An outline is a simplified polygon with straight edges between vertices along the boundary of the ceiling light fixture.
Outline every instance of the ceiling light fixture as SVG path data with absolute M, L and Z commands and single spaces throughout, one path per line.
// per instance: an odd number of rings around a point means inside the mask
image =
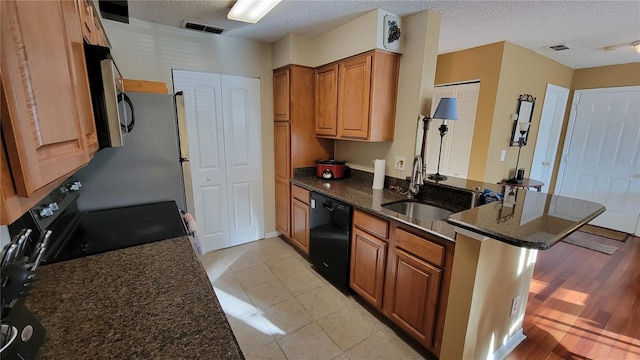
M 227 15 L 227 18 L 231 20 L 246 22 L 255 24 L 259 21 L 282 0 L 237 0 Z
M 632 44 L 634 47 L 636 51 L 636 52 L 640 53 L 640 40 L 633 42 Z

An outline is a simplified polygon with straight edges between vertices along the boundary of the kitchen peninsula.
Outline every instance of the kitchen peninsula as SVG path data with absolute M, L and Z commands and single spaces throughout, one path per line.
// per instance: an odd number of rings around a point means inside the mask
M 528 294 L 538 250 L 548 249 L 603 212 L 605 208 L 598 203 L 524 190 L 509 192 L 505 201 L 482 204 L 478 201 L 476 207 L 455 210 L 452 206 L 456 196 L 441 196 L 451 190 L 450 194 L 469 192 L 477 195 L 482 188 L 496 189 L 496 185 L 455 178 L 439 183 L 427 181 L 417 196 L 420 202 L 430 202 L 453 211 L 446 219 L 425 221 L 389 210 L 383 205 L 404 199 L 408 196 L 388 189 L 378 190 L 371 189 L 371 179 L 359 175 L 347 179 L 327 181 L 300 172 L 291 180 L 293 185 L 321 193 L 352 205 L 358 211 L 362 211 L 391 224 L 391 234 L 380 242 L 382 251 L 375 253 L 386 260 L 386 275 L 381 283 L 379 311 L 442 359 L 503 358 L 525 338 L 522 328 Z M 412 296 L 429 298 L 435 290 L 434 302 L 440 301 L 434 309 L 424 308 L 425 313 L 432 311 L 436 321 L 431 329 L 420 327 L 431 318 L 426 315 L 416 315 L 393 304 L 400 294 L 387 287 L 399 282 L 398 267 L 404 255 L 412 260 L 403 271 L 419 263 L 439 272 L 411 274 L 413 279 L 425 279 L 425 289 L 412 288 Z M 412 234 L 414 239 L 422 239 L 441 256 L 432 257 L 433 252 L 412 252 L 420 243 L 410 243 L 397 236 L 399 231 Z M 443 190 L 435 197 L 428 196 L 435 189 Z M 354 246 L 352 241 L 352 268 L 354 257 Z M 430 281 L 436 283 L 435 288 L 428 285 Z M 435 307 L 426 300 L 425 306 Z
M 182 358 L 205 359 L 240 359 L 244 358 L 210 282 L 187 237 L 180 237 L 44 266 L 38 269 L 38 280 L 27 298 L 27 305 L 47 330 L 47 338 L 37 354 L 39 359 L 177 359 Z

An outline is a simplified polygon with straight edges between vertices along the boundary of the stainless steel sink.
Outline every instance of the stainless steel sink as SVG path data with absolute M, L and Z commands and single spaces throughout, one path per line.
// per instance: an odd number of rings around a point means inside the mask
M 403 200 L 380 205 L 387 209 L 407 216 L 411 218 L 426 221 L 434 221 L 441 220 L 454 213 L 453 212 L 434 206 L 410 200 Z

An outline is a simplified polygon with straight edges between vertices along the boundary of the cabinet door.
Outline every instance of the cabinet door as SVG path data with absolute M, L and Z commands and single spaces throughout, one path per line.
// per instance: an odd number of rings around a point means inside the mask
M 304 253 L 308 255 L 309 226 L 309 206 L 299 200 L 294 198 L 292 201 L 292 206 L 291 210 L 292 214 L 291 227 L 291 239 Z
M 62 1 L 62 5 L 65 18 L 67 33 L 72 51 L 72 60 L 71 65 L 74 88 L 78 100 L 77 102 L 79 115 L 84 124 L 85 136 L 89 153 L 92 154 L 96 152 L 99 147 L 89 86 L 85 60 L 82 30 L 80 7 L 69 1 Z
M 385 300 L 385 307 L 391 320 L 397 324 L 429 348 L 433 348 L 434 344 L 433 338 L 435 326 L 441 275 L 441 270 L 398 248 L 394 248 L 392 253 L 390 277 L 388 284 L 389 288 L 386 295 L 391 298 Z
M 372 236 L 354 227 L 352 236 L 350 270 L 350 285 L 352 289 L 360 295 L 367 301 L 380 309 L 382 305 L 382 297 L 387 249 L 387 243 Z
M 274 100 L 274 121 L 290 121 L 290 105 L 289 80 L 290 76 L 289 69 L 285 68 L 274 72 L 273 79 L 274 92 L 273 96 Z
M 366 54 L 342 61 L 339 65 L 338 98 L 338 137 L 343 138 L 349 138 L 367 140 L 369 133 L 369 119 L 371 88 L 371 74 L 372 54 Z
M 337 112 L 338 90 L 338 64 L 334 64 L 317 68 L 315 74 L 315 134 L 318 136 L 326 136 L 335 137 L 337 134 Z
M 15 187 L 18 195 L 28 197 L 48 184 L 71 173 L 87 163 L 90 158 L 86 142 L 84 124 L 78 113 L 78 101 L 72 75 L 74 71 L 74 48 L 68 38 L 61 2 L 53 1 L 36 2 L 6 0 L 0 4 L 2 38 L 1 47 L 1 64 L 2 86 L 7 98 L 8 116 L 2 116 L 2 126 Z
M 289 181 L 290 175 L 290 124 L 287 122 L 276 122 L 274 134 L 275 150 L 275 162 L 274 166 L 275 170 L 275 193 L 276 229 L 282 233 L 286 238 L 290 238 L 290 185 Z

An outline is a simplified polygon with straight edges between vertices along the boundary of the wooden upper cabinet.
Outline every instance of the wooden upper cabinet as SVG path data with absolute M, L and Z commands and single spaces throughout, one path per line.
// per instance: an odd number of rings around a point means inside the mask
M 323 70 L 316 77 L 316 104 L 318 108 L 316 112 L 316 136 L 350 140 L 378 142 L 383 141 L 393 141 L 399 68 L 399 54 L 378 50 L 373 50 L 318 68 L 318 71 Z M 333 65 L 337 68 L 337 87 L 333 87 L 331 83 L 330 70 Z M 334 95 L 336 99 L 336 111 L 334 117 L 329 116 Z M 332 129 L 334 122 L 336 127 L 335 135 L 325 129 Z
M 87 96 L 79 96 L 78 83 L 87 87 L 85 74 L 80 70 L 77 37 L 67 35 L 69 30 L 76 31 L 80 24 L 64 14 L 66 3 L 55 1 L 36 2 L 7 0 L 1 2 L 0 9 L 2 38 L 1 45 L 2 92 L 8 107 L 2 117 L 2 129 L 16 194 L 27 198 L 47 185 L 71 173 L 88 163 L 90 155 L 86 137 L 93 130 L 84 128 L 88 122 L 81 118 L 81 113 L 85 113 L 91 106 Z
M 350 138 L 367 140 L 369 132 L 369 124 L 371 73 L 372 55 L 368 54 L 367 55 L 359 56 L 348 59 L 339 64 L 338 110 L 337 121 L 338 119 L 338 133 L 340 138 Z
M 273 75 L 274 96 L 274 121 L 290 121 L 290 90 L 289 81 L 290 75 L 289 68 L 285 68 L 280 70 L 275 71 Z
M 338 64 L 331 64 L 316 69 L 315 74 L 315 134 L 318 135 L 334 137 L 337 136 L 337 111 L 338 89 Z
M 101 22 L 98 12 L 91 3 L 91 0 L 76 0 L 76 5 L 79 12 L 81 23 L 82 34 L 87 43 L 107 47 L 111 47 Z
M 68 40 L 70 44 L 72 57 L 71 59 L 72 81 L 77 98 L 77 105 L 79 117 L 84 122 L 85 136 L 88 150 L 90 154 L 95 153 L 99 148 L 91 97 L 85 61 L 84 47 L 81 20 L 81 8 L 70 1 L 61 1 L 67 32 Z

